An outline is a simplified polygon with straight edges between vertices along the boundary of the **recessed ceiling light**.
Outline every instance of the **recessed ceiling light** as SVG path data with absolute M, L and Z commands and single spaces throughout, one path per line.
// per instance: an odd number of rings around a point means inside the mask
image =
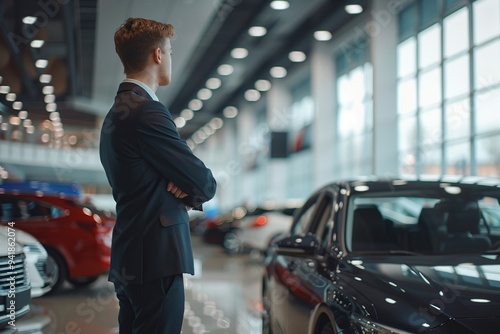
M 243 59 L 247 57 L 248 55 L 248 50 L 244 48 L 236 48 L 231 51 L 231 57 L 232 57 L 236 59 Z
M 188 139 L 186 142 L 189 148 L 192 150 L 196 147 L 196 143 L 191 139 Z
M 293 62 L 302 62 L 306 60 L 306 58 L 307 58 L 305 53 L 301 51 L 293 51 L 289 53 L 289 59 Z
M 223 64 L 218 67 L 218 70 L 217 70 L 220 75 L 222 75 L 226 76 L 232 74 L 234 70 L 234 68 L 232 65 L 228 64 Z
M 332 39 L 332 33 L 328 31 L 322 30 L 318 31 L 315 31 L 314 34 L 314 38 L 318 41 L 327 41 Z
M 203 88 L 198 91 L 197 96 L 200 100 L 207 100 L 211 98 L 212 96 L 212 92 L 211 90 L 206 88 Z
M 57 106 L 56 103 L 48 103 L 46 106 L 46 111 L 51 112 L 53 112 L 57 110 Z
M 255 81 L 255 88 L 260 91 L 268 91 L 271 87 L 271 82 L 267 80 L 262 79 Z
M 44 40 L 32 40 L 30 44 L 31 47 L 34 48 L 41 48 L 44 44 Z
M 186 120 L 182 117 L 178 117 L 174 120 L 174 124 L 175 123 L 177 128 L 183 128 L 186 124 Z
M 59 112 L 53 112 L 49 115 L 49 119 L 53 122 L 60 122 L 60 116 Z
M 30 126 L 26 126 L 26 132 L 30 134 L 33 134 L 35 132 L 34 127 L 33 125 L 28 125 Z
M 27 16 L 22 19 L 22 21 L 23 23 L 28 24 L 34 24 L 36 22 L 37 18 L 33 16 Z
M 55 95 L 51 94 L 47 94 L 44 98 L 44 102 L 47 103 L 51 103 L 55 102 Z
M 196 134 L 202 141 L 206 140 L 208 136 L 207 135 L 202 129 L 199 129 L 196 133 Z
M 196 111 L 200 110 L 203 106 L 203 104 L 201 100 L 197 99 L 194 99 L 190 101 L 188 106 L 191 110 Z
M 12 102 L 16 100 L 16 94 L 14 93 L 9 93 L 7 94 L 6 95 L 6 99 L 7 101 L 11 101 Z
M 35 63 L 35 65 L 36 67 L 41 69 L 46 68 L 48 64 L 48 60 L 44 59 L 38 59 Z
M 8 86 L 2 85 L 4 86 L 0 86 L 0 93 L 5 94 L 9 93 L 10 89 L 10 86 Z
M 180 114 L 184 119 L 188 121 L 189 120 L 191 120 L 194 116 L 194 112 L 192 110 L 188 109 L 184 109 Z
M 288 1 L 280 0 L 275 0 L 270 3 L 270 7 L 274 9 L 275 10 L 283 10 L 288 9 L 290 5 Z
M 272 77 L 277 78 L 282 78 L 286 77 L 287 73 L 287 70 L 283 67 L 279 66 L 275 66 L 270 69 L 270 73 Z
M 218 89 L 221 85 L 221 80 L 218 78 L 209 78 L 206 83 L 206 87 L 210 89 Z
M 50 83 L 51 79 L 52 81 L 52 76 L 49 74 L 42 74 L 39 79 L 41 83 Z
M 26 121 L 28 121 L 29 125 L 31 124 L 31 120 L 27 120 L 26 118 L 28 117 L 28 112 L 25 110 L 21 110 L 23 111 L 19 111 L 18 116 L 21 120 L 22 119 Z
M 21 110 L 23 105 L 24 104 L 20 101 L 15 101 L 14 103 L 13 101 L 12 108 L 15 110 Z
M 52 86 L 44 86 L 42 90 L 43 94 L 47 95 L 49 94 L 53 94 L 54 92 L 54 87 Z
M 266 35 L 267 31 L 267 30 L 265 27 L 261 26 L 254 26 L 250 28 L 249 28 L 248 32 L 250 36 L 257 37 L 261 37 Z
M 236 107 L 232 106 L 227 106 L 223 111 L 224 116 L 227 118 L 232 118 L 236 117 L 238 113 L 238 109 Z
M 210 127 L 209 125 L 205 125 L 205 126 L 201 128 L 201 132 L 202 130 L 207 136 L 207 138 L 216 132 L 215 131 L 215 130 Z
M 13 125 L 20 125 L 21 123 L 21 121 L 19 117 L 15 116 L 10 116 L 9 119 L 9 123 Z
M 222 119 L 218 117 L 216 117 L 212 119 L 208 125 L 214 129 L 216 130 L 222 128 L 223 124 L 224 123 Z
M 359 14 L 363 12 L 363 8 L 361 5 L 357 4 L 352 4 L 350 5 L 346 5 L 345 7 L 345 11 L 349 14 Z
M 254 89 L 248 89 L 244 94 L 245 99 L 250 102 L 254 102 L 259 100 L 261 97 L 261 95 L 259 91 Z

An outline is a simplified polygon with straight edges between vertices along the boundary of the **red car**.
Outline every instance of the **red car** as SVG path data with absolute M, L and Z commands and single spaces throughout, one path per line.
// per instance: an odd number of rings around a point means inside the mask
M 110 260 L 111 234 L 116 218 L 110 213 L 97 209 L 90 203 L 83 202 L 76 197 L 61 194 L 48 194 L 40 191 L 23 193 L 19 191 L 2 189 L 0 185 L 0 223 L 15 222 L 15 228 L 25 231 L 33 235 L 46 248 L 48 255 L 47 271 L 51 278 L 52 292 L 60 288 L 66 280 L 75 287 L 85 286 L 91 284 L 102 274 L 108 271 Z

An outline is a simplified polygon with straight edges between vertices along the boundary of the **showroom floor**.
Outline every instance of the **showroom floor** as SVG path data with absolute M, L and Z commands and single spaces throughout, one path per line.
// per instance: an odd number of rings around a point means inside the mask
M 262 266 L 259 261 L 246 255 L 228 256 L 218 246 L 204 244 L 195 236 L 193 242 L 196 260 L 196 276 L 185 275 L 186 298 L 183 330 L 184 334 L 218 333 L 223 334 L 261 334 L 261 321 L 259 316 L 260 302 L 260 283 L 262 272 Z M 66 289 L 53 296 L 37 298 L 33 300 L 31 313 L 17 322 L 18 333 L 69 334 L 105 334 L 118 333 L 117 315 L 118 305 L 111 285 L 108 281 L 103 277 L 89 288 L 78 290 Z M 35 329 L 44 327 L 40 332 Z

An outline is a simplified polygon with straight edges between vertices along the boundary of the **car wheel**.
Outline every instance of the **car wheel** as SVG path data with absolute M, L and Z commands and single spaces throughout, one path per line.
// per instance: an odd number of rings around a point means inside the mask
M 241 243 L 237 234 L 235 231 L 228 231 L 224 236 L 223 243 L 223 247 L 225 251 L 229 254 L 233 255 L 239 253 L 240 249 L 240 245 Z
M 92 277 L 89 277 L 72 279 L 68 279 L 68 282 L 72 284 L 74 288 L 83 288 L 88 286 L 94 283 L 99 277 L 100 276 L 96 276 Z
M 67 269 L 66 264 L 64 260 L 60 254 L 56 251 L 50 248 L 46 247 L 47 253 L 48 254 L 46 268 L 46 275 L 48 276 L 49 280 L 50 291 L 46 294 L 52 294 L 58 291 L 62 286 L 66 279 L 67 275 Z
M 334 334 L 333 328 L 332 327 L 330 323 L 326 323 L 322 328 L 320 332 L 318 333 L 321 334 Z

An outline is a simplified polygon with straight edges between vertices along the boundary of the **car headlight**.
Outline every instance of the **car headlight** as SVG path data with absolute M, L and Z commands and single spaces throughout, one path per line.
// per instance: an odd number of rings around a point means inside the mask
M 402 330 L 398 329 L 375 322 L 365 317 L 358 314 L 353 314 L 351 317 L 351 321 L 354 325 L 355 333 L 362 334 L 397 334 L 410 334 L 412 333 Z

